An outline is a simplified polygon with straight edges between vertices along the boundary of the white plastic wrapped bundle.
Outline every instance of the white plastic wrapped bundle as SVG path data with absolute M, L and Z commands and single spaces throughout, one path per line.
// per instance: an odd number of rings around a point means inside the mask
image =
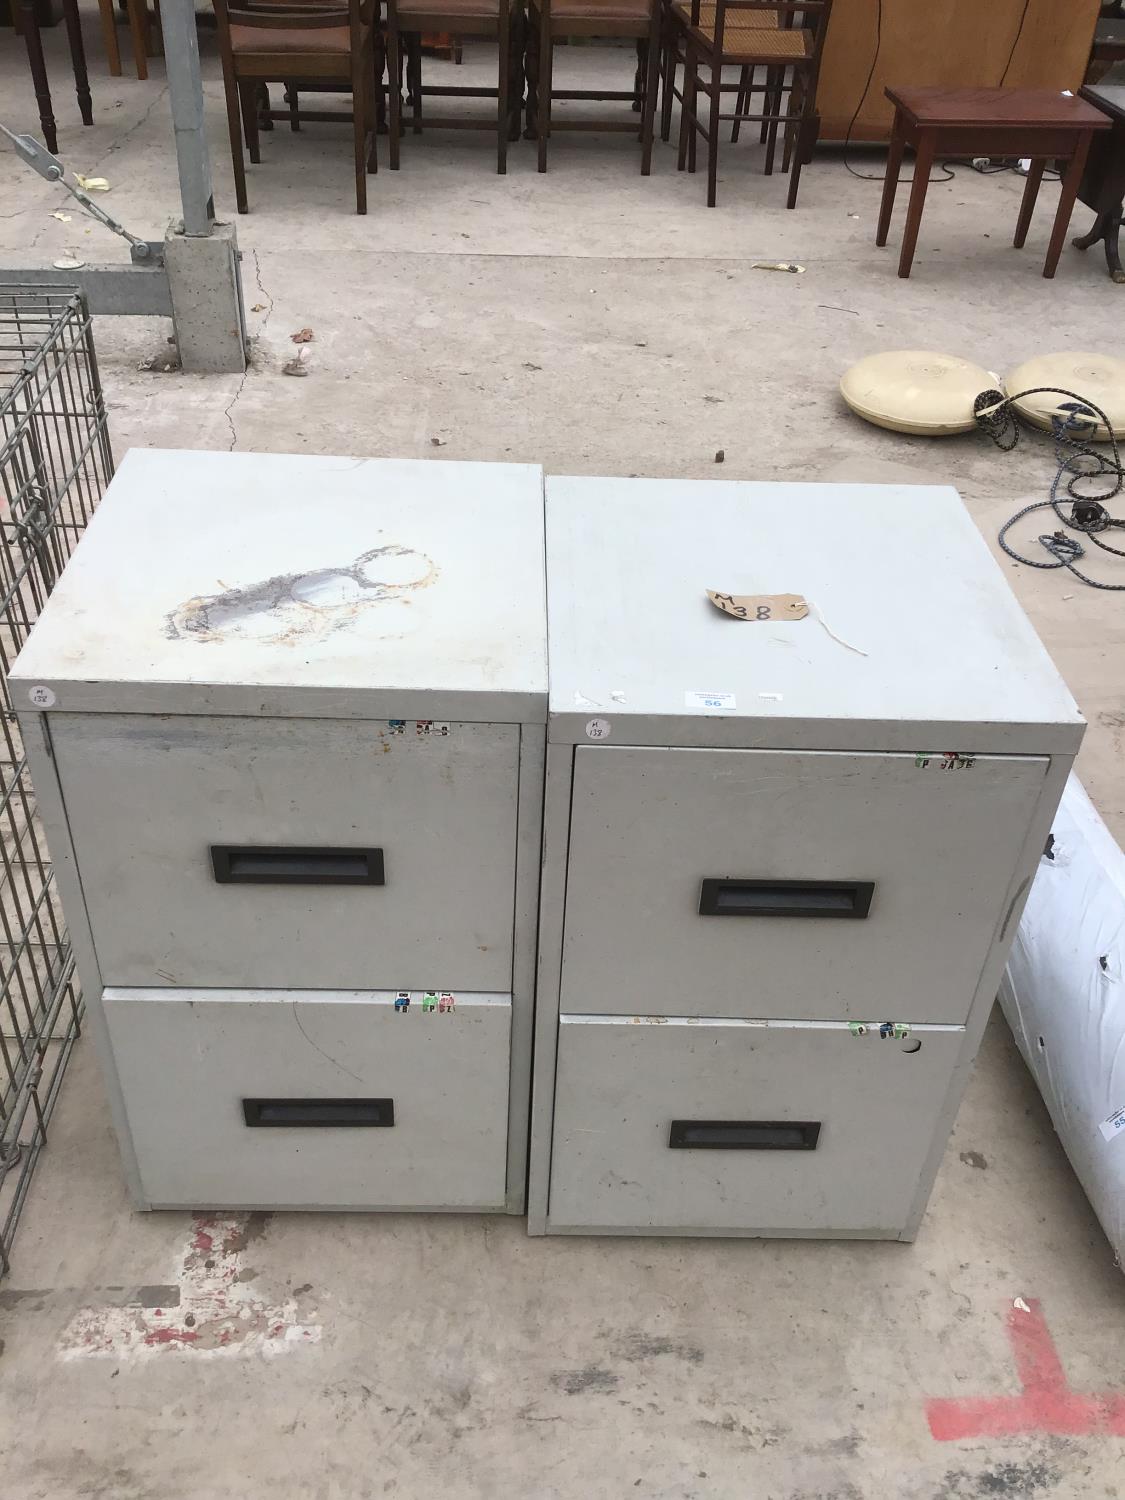
M 1053 825 L 1052 839 L 1037 872 L 1000 991 L 1001 1005 L 1025 1059 L 1038 1084 L 1064 1148 L 1121 1263 L 1125 1262 L 1125 858 L 1076 777 L 1070 777 Z

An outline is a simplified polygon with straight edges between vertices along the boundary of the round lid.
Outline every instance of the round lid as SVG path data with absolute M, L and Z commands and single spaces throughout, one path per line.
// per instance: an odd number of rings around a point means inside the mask
M 1054 387 L 1070 391 L 1093 402 L 1104 411 L 1110 422 L 1115 437 L 1125 437 L 1125 359 L 1108 355 L 1089 353 L 1059 353 L 1034 357 L 1021 365 L 1005 378 L 1005 390 L 1013 394 L 1040 387 Z M 1034 395 L 1014 403 L 1023 416 L 1039 427 L 1051 430 L 1051 416 L 1067 404 L 1068 397 L 1046 393 Z M 1106 442 L 1110 436 L 1099 421 L 1093 438 Z
M 998 387 L 998 377 L 972 362 L 951 355 L 928 351 L 898 351 L 874 354 L 859 361 L 844 374 L 839 388 L 850 409 L 870 422 L 895 431 L 934 436 L 972 431 L 975 426 L 973 402 L 981 392 Z

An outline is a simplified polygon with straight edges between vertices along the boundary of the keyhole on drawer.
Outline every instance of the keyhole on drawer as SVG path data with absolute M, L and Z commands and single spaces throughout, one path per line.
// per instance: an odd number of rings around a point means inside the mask
M 915 1038 L 913 1039 L 908 1039 L 902 1043 L 901 1049 L 904 1053 L 912 1055 L 920 1051 L 922 1044 L 920 1039 Z

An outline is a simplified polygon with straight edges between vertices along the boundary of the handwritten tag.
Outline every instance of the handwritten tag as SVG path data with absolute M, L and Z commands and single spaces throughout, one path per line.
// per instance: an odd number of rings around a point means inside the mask
M 802 596 L 791 594 L 765 596 L 733 595 L 707 590 L 707 596 L 713 606 L 721 612 L 736 619 L 763 622 L 804 619 L 809 613 L 809 605 Z

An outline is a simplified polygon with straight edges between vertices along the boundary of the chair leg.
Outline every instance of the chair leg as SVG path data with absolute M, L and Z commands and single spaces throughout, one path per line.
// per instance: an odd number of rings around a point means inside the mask
M 299 107 L 299 91 L 297 85 L 294 81 L 290 81 L 285 84 L 284 93 L 284 98 L 288 107 L 290 128 L 294 134 L 300 131 Z
M 268 84 L 263 81 L 256 85 L 256 103 L 259 132 L 268 132 L 273 130 L 274 124 L 271 114 L 271 103 Z
M 63 0 L 63 8 L 77 101 L 83 125 L 93 125 L 92 103 L 80 17 L 76 0 Z
M 752 96 L 751 91 L 756 69 L 744 65 L 741 69 L 735 108 L 736 115 L 749 111 L 749 100 Z M 741 121 L 736 118 L 732 124 L 730 142 L 736 143 L 739 137 Z
M 527 41 L 525 31 L 525 11 L 522 3 L 516 3 L 514 7 L 509 3 L 508 17 L 509 37 L 508 114 L 507 129 L 509 142 L 518 141 L 522 133 Z
M 145 80 L 148 76 L 145 15 L 141 13 L 148 0 L 127 0 L 127 11 L 132 42 L 135 67 L 138 80 Z
M 663 43 L 663 74 L 661 86 L 661 116 L 660 137 L 663 142 L 670 141 L 677 59 L 677 38 L 671 21 L 665 19 Z
M 120 50 L 117 35 L 113 0 L 99 0 L 99 7 L 102 31 L 107 55 L 110 76 L 118 77 L 122 75 L 122 68 Z
M 367 211 L 366 180 L 367 163 L 366 136 L 365 124 L 367 112 L 365 80 L 367 72 L 364 60 L 360 59 L 357 69 L 353 60 L 352 75 L 352 108 L 353 142 L 356 196 L 356 211 L 358 215 L 365 215 Z
M 694 48 L 690 40 L 685 43 L 680 123 L 678 143 L 677 170 L 684 171 L 687 162 L 688 140 L 689 132 L 694 131 L 694 103 L 693 88 L 696 57 Z
M 506 6 L 502 11 L 498 42 L 497 135 L 497 175 L 505 175 L 509 129 L 510 45 L 510 11 Z
M 804 81 L 795 75 L 790 93 L 789 108 L 785 122 L 783 139 L 782 174 L 789 172 L 794 145 L 805 112 Z
M 387 39 L 388 111 L 389 119 L 389 167 L 396 172 L 400 167 L 400 150 L 402 97 L 401 92 L 401 35 L 395 23 L 388 26 Z
M 241 214 L 248 214 L 248 205 L 243 151 L 242 128 L 239 106 L 239 90 L 234 77 L 229 75 L 224 65 L 224 86 L 235 188 L 237 210 Z
M 721 63 L 721 55 L 716 55 L 711 71 L 711 91 L 707 147 L 708 151 L 708 166 L 707 207 L 716 206 L 718 153 L 719 149 L 722 68 Z
M 778 68 L 775 72 L 775 85 L 771 96 L 767 113 L 772 117 L 767 121 L 766 154 L 764 172 L 767 176 L 772 175 L 774 167 L 777 137 L 781 115 L 784 90 L 784 71 Z
M 702 60 L 697 51 L 693 67 L 692 100 L 692 127 L 688 140 L 688 155 L 687 166 L 688 172 L 693 174 L 696 170 L 699 127 L 698 115 L 700 86 L 699 81 L 699 75 Z
M 795 208 L 803 165 L 811 156 L 811 144 L 818 132 L 818 120 L 814 110 L 811 94 L 803 100 L 802 111 L 796 126 L 794 154 L 792 158 L 787 205 L 788 210 Z
M 650 175 L 654 140 L 660 54 L 659 41 L 661 21 L 660 0 L 652 0 L 652 15 L 646 60 L 647 70 L 642 107 L 642 156 L 641 173 L 645 176 Z
M 381 94 L 382 62 L 381 42 L 377 31 L 369 42 L 371 53 L 370 65 L 365 69 L 365 124 L 370 141 L 367 153 L 366 171 L 373 175 L 378 172 L 377 148 Z
M 256 99 L 256 84 L 252 81 L 239 81 L 238 90 L 244 135 L 251 164 L 260 164 L 260 155 Z
M 53 154 L 58 152 L 57 131 L 38 21 L 34 13 L 33 0 L 21 0 L 20 18 L 31 71 L 43 138 L 48 150 Z
M 768 115 L 776 76 L 776 68 L 767 66 L 765 87 L 763 91 L 763 115 Z M 760 144 L 766 144 L 768 137 L 768 120 L 762 119 L 760 130 Z
M 422 58 L 421 37 L 420 33 L 412 33 L 409 38 L 407 56 L 408 95 L 410 99 L 412 111 L 412 130 L 415 135 L 421 134 L 423 129 L 422 102 Z
M 643 113 L 645 81 L 648 73 L 648 41 L 644 38 L 638 38 L 635 43 L 636 63 L 634 78 L 633 97 L 631 103 L 632 112 Z
M 534 4 L 529 4 L 526 13 L 525 65 L 526 77 L 525 125 L 524 138 L 529 140 L 537 138 L 538 128 L 540 49 L 540 21 L 538 9 Z
M 550 130 L 553 60 L 553 41 L 550 17 L 540 12 L 539 85 L 538 116 L 537 120 L 538 154 L 537 168 L 539 173 L 545 173 L 547 169 L 547 141 Z
M 373 39 L 374 104 L 377 133 L 387 133 L 387 103 L 382 83 L 387 61 L 386 38 L 382 31 L 376 27 Z

